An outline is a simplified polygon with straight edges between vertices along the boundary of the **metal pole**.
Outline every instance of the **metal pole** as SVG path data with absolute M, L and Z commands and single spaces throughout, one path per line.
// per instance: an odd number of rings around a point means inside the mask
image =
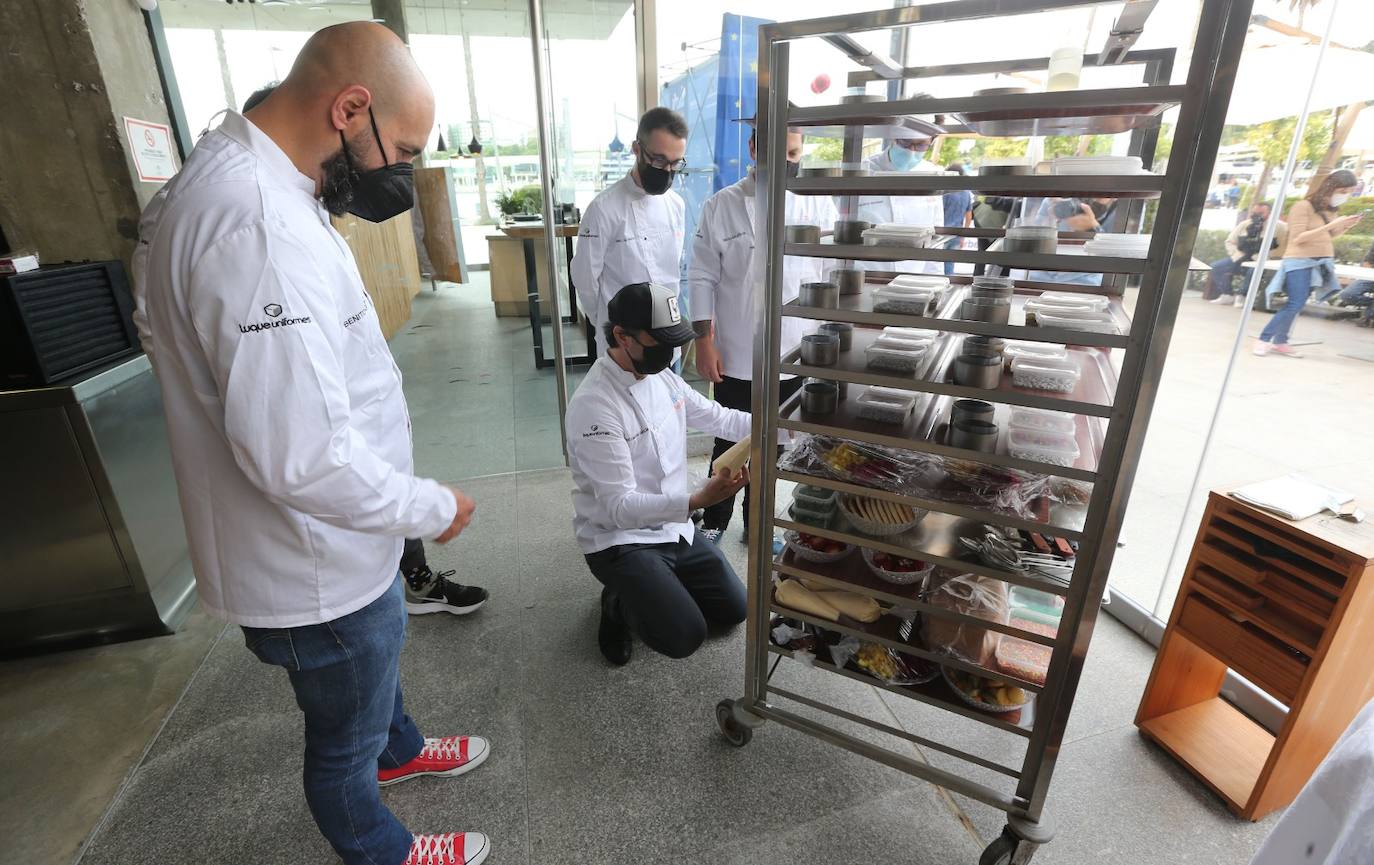
M 636 55 L 639 115 L 659 104 L 656 34 L 656 0 L 634 0 L 634 7 L 636 42 Z
M 568 396 L 561 302 L 561 286 L 558 247 L 554 217 L 553 152 L 552 116 L 548 96 L 550 85 L 544 47 L 545 32 L 542 16 L 542 0 L 528 0 L 535 79 L 535 90 L 540 146 L 539 158 L 541 175 L 542 207 L 545 246 L 548 265 L 550 314 L 554 347 L 556 386 L 559 415 L 559 427 L 565 464 L 568 465 L 568 450 L 565 420 Z M 533 327 L 542 326 L 537 322 L 532 322 Z
M 1292 180 L 1321 65 L 1330 40 L 1331 32 L 1340 0 L 1333 0 L 1330 15 L 1319 46 L 1307 92 L 1290 145 L 1279 189 L 1263 234 L 1260 251 L 1254 264 L 1246 295 L 1241 318 L 1198 462 L 1185 502 L 1185 514 L 1181 519 L 1169 557 L 1161 587 L 1153 608 L 1153 616 L 1160 617 L 1163 608 L 1171 603 L 1172 594 L 1177 591 L 1170 578 L 1180 545 L 1185 541 L 1187 504 L 1193 500 L 1201 486 L 1204 467 L 1210 453 L 1238 356 L 1246 338 L 1246 329 L 1260 284 L 1265 278 L 1265 267 L 1279 220 L 1281 207 Z M 1259 190 L 1257 200 L 1262 200 L 1264 190 Z

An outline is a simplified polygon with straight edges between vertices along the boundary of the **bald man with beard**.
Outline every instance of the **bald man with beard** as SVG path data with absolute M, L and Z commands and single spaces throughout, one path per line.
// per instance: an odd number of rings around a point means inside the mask
M 347 244 L 329 224 L 332 212 L 381 222 L 414 206 L 411 161 L 421 153 L 433 124 L 434 96 L 403 43 L 379 24 L 351 23 L 320 30 L 306 43 L 286 80 L 244 116 L 232 112 L 199 142 L 176 178 L 144 215 L 136 261 L 137 322 L 162 390 L 180 499 L 201 601 L 209 612 L 241 627 L 247 648 L 263 662 L 285 668 L 305 723 L 304 791 L 311 813 L 328 842 L 347 865 L 475 865 L 488 857 L 489 840 L 477 832 L 412 835 L 382 803 L 378 787 L 428 775 L 455 776 L 477 767 L 490 754 L 489 742 L 476 736 L 423 737 L 405 710 L 397 668 L 407 618 L 397 568 L 404 537 L 451 541 L 468 525 L 476 505 L 460 491 L 414 475 L 409 420 L 400 378 Z

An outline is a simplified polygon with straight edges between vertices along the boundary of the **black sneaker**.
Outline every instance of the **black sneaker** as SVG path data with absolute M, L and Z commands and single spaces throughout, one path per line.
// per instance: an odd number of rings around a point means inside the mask
M 485 604 L 489 596 L 488 591 L 480 587 L 462 585 L 448 580 L 457 572 L 452 570 L 435 573 L 426 565 L 405 573 L 405 604 L 407 612 L 412 615 L 445 612 L 456 615 L 464 615 L 474 612 Z
M 617 597 L 607 589 L 603 588 L 601 599 L 601 615 L 598 636 L 599 647 L 604 657 L 613 665 L 623 666 L 630 661 L 632 650 L 632 638 L 628 627 L 620 613 Z

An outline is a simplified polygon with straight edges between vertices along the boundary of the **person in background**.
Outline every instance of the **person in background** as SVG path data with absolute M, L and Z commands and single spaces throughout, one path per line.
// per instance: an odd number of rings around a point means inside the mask
M 456 574 L 454 570 L 434 572 L 428 564 L 423 539 L 407 538 L 404 543 L 399 568 L 403 579 L 406 611 L 412 615 L 445 612 L 456 615 L 464 615 L 474 612 L 486 603 L 489 597 L 488 591 L 480 587 L 463 585 L 449 579 Z M 279 82 L 273 82 L 251 93 L 243 104 L 242 111 L 245 115 L 263 102 L 278 86 Z
M 891 223 L 930 227 L 939 226 L 945 217 L 941 195 L 906 196 L 864 195 L 857 198 L 855 215 L 840 218 L 862 220 L 875 225 Z M 871 172 L 929 174 L 939 172 L 939 168 L 927 160 L 933 142 L 931 137 L 908 131 L 904 137 L 894 138 L 887 148 L 867 158 L 864 164 Z M 943 273 L 942 262 L 910 260 L 898 262 L 858 262 L 856 266 L 877 270 L 936 274 Z
M 1301 353 L 1287 345 L 1291 328 L 1315 287 L 1322 286 L 1332 293 L 1339 290 L 1334 268 L 1334 238 L 1343 234 L 1361 221 L 1363 215 L 1337 216 L 1337 209 L 1351 197 L 1357 182 L 1354 172 L 1342 169 L 1331 173 L 1304 198 L 1294 203 L 1288 214 L 1289 238 L 1276 280 L 1281 278 L 1288 297 L 1286 305 L 1276 313 L 1263 330 L 1253 350 L 1254 355 L 1263 356 L 1272 352 L 1297 358 Z
M 970 190 L 957 190 L 942 194 L 943 210 L 943 226 L 957 228 L 967 227 L 972 224 L 974 204 L 974 196 Z M 961 247 L 964 238 L 953 235 L 945 244 L 946 249 L 957 249 Z M 964 164 L 955 163 L 947 167 L 961 176 L 966 176 L 969 172 Z M 943 262 L 945 276 L 954 274 L 954 262 Z
M 1363 312 L 1357 323 L 1362 327 L 1374 327 L 1374 299 L 1369 296 L 1374 293 L 1374 281 L 1361 279 L 1353 281 L 1335 297 L 1330 300 L 1331 305 L 1339 307 L 1363 307 Z M 1374 268 L 1374 245 L 1371 245 L 1362 262 L 1363 267 Z
M 1072 232 L 1101 232 L 1103 222 L 1109 220 L 1115 211 L 1115 200 L 1103 198 L 1068 199 L 1047 198 L 1037 201 L 1027 201 L 1026 213 L 1034 214 L 1027 220 L 1027 224 L 1056 226 L 1059 231 Z M 1102 284 L 1102 274 L 1086 272 L 1062 272 L 1031 270 L 1027 275 L 1028 280 L 1069 284 L 1097 286 Z
M 306 800 L 321 832 L 347 865 L 479 863 L 489 855 L 490 842 L 478 832 L 413 836 L 380 801 L 379 787 L 427 775 L 461 775 L 484 762 L 491 746 L 478 736 L 423 737 L 404 708 L 397 667 L 406 624 L 397 561 L 406 535 L 452 541 L 470 522 L 476 504 L 457 490 L 414 476 L 408 414 L 398 373 L 348 247 L 327 219 L 346 212 L 379 223 L 414 206 L 410 162 L 421 153 L 433 124 L 434 96 L 403 42 L 383 26 L 359 21 L 326 28 L 308 38 L 286 80 L 245 116 L 230 112 L 220 126 L 203 137 L 140 226 L 135 319 L 160 383 L 200 601 L 210 612 L 240 626 L 246 646 L 260 661 L 286 669 L 306 727 L 303 778 Z
M 596 329 L 598 350 L 602 354 L 610 347 L 604 340 L 604 325 L 608 301 L 625 285 L 648 282 L 678 286 L 681 254 L 685 237 L 685 202 L 671 187 L 678 172 L 685 168 L 688 126 L 679 113 L 659 106 L 646 112 L 640 119 L 632 149 L 637 161 L 628 174 L 591 200 L 582 218 L 570 271 L 581 308 Z
M 1236 225 L 1224 242 L 1228 256 L 1211 264 L 1208 292 L 1212 295 L 1211 303 L 1222 305 L 1241 305 L 1245 298 L 1245 291 L 1235 295 L 1235 278 L 1242 271 L 1243 265 L 1253 260 L 1260 250 L 1267 221 L 1273 208 L 1269 202 L 1257 202 L 1251 207 L 1248 217 Z M 1280 219 L 1277 224 L 1270 251 L 1279 251 L 1279 258 L 1287 239 L 1288 225 Z
M 733 496 L 748 480 L 747 470 L 716 474 L 697 492 L 690 491 L 686 462 L 686 435 L 689 426 L 735 442 L 750 433 L 751 415 L 706 399 L 668 368 L 675 348 L 694 340 L 695 329 L 680 315 L 675 288 L 641 282 L 625 286 L 608 302 L 603 329 L 610 350 L 595 362 L 568 405 L 566 427 L 573 480 L 574 532 L 594 577 L 603 585 L 598 643 L 605 658 L 617 666 L 629 663 L 633 633 L 654 650 L 671 658 L 687 658 L 703 643 L 709 626 L 733 626 L 745 620 L 745 588 L 717 546 L 693 528 L 689 513 Z
M 755 318 L 761 262 L 756 262 L 755 219 L 756 178 L 752 166 L 745 178 L 716 193 L 704 202 L 695 237 L 689 275 L 696 342 L 696 366 L 701 376 L 714 384 L 714 398 L 724 407 L 746 411 L 751 410 Z M 837 217 L 831 200 L 823 196 L 804 196 L 786 192 L 785 224 L 815 225 L 827 231 Z M 789 256 L 784 258 L 783 303 L 796 299 L 802 282 L 823 281 L 824 258 Z M 704 510 L 699 534 L 717 543 L 733 517 L 735 498 L 732 494 Z M 815 329 L 807 319 L 783 317 L 780 345 L 782 355 L 798 347 L 803 335 Z M 801 129 L 788 129 L 786 172 L 794 177 L 801 161 L 803 140 Z M 787 375 L 779 383 L 779 401 L 787 401 L 801 385 L 802 378 Z M 718 436 L 714 442 L 713 461 L 734 444 L 735 440 Z M 744 489 L 744 542 L 748 539 L 749 489 Z M 747 145 L 751 159 L 756 158 L 756 136 L 752 134 Z

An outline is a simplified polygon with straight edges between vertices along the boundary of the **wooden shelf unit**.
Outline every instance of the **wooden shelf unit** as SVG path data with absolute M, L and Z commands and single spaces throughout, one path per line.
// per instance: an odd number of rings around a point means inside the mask
M 1369 661 L 1368 644 L 1374 633 L 1374 523 L 1353 524 L 1326 513 L 1293 523 L 1214 491 L 1211 495 L 1136 721 L 1139 730 L 1202 779 L 1240 817 L 1254 821 L 1289 805 L 1359 710 L 1374 697 L 1374 664 Z M 1288 708 L 1286 719 L 1276 734 L 1265 729 L 1218 696 L 1228 669 L 1256 684 Z

